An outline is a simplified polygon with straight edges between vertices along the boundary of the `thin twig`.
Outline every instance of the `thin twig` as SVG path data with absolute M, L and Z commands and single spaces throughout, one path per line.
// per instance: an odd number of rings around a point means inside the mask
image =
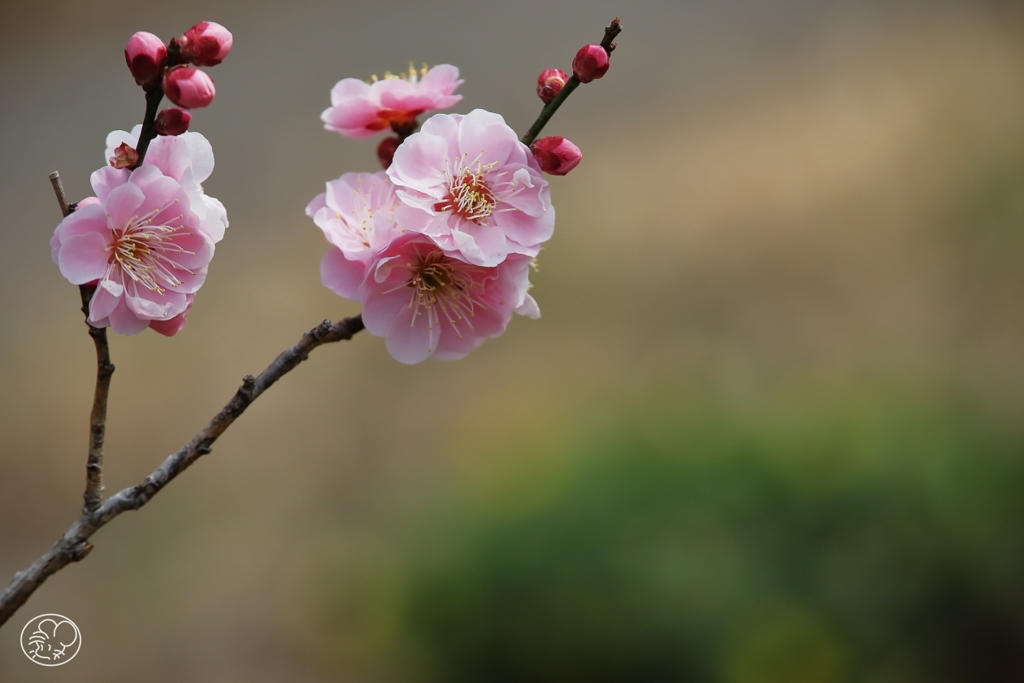
M 141 482 L 110 497 L 95 511 L 82 513 L 52 547 L 26 570 L 16 573 L 10 583 L 0 596 L 0 625 L 6 622 L 46 579 L 70 563 L 79 561 L 88 555 L 94 546 L 87 541 L 96 531 L 124 512 L 141 508 L 157 493 L 198 459 L 211 451 L 212 444 L 255 400 L 279 379 L 307 359 L 310 352 L 323 344 L 350 339 L 365 327 L 360 315 L 333 323 L 327 320 L 305 333 L 296 345 L 280 354 L 258 377 L 246 376 L 236 393 L 220 412 L 180 450 L 166 458 L 162 464 Z
M 83 495 L 84 503 L 83 512 L 93 512 L 101 505 L 103 487 L 103 455 L 107 407 L 111 378 L 116 367 L 111 363 L 106 328 L 97 328 L 87 322 L 89 334 L 94 343 L 97 362 L 97 372 L 92 409 L 90 415 L 90 439 L 87 463 L 87 484 Z M 90 303 L 95 290 L 95 286 L 83 285 L 80 288 L 82 303 L 82 310 L 88 320 Z
M 136 168 L 142 165 L 150 143 L 156 136 L 155 127 L 155 119 L 164 94 L 159 87 L 146 93 L 146 109 L 139 139 L 137 143 L 136 151 L 138 155 L 138 159 L 132 168 Z
M 529 145 L 533 142 L 550 119 L 568 97 L 581 83 L 575 72 L 566 83 L 556 97 L 544 107 L 536 120 L 525 135 L 520 139 L 523 144 Z M 622 30 L 620 21 L 617 16 L 605 29 L 605 35 L 600 44 L 610 56 L 616 45 L 612 41 Z
M 83 513 L 95 511 L 100 505 L 103 488 L 102 474 L 106 416 L 110 383 L 115 367 L 110 361 L 109 346 L 105 328 L 97 328 L 88 323 L 90 302 L 95 291 L 95 285 L 79 285 L 82 309 L 90 335 L 93 340 L 97 358 L 97 374 L 92 409 L 90 415 L 90 438 L 86 472 L 87 478 L 86 487 L 83 495 L 84 501 Z M 49 177 L 64 217 L 68 216 L 73 210 L 73 206 L 69 204 L 58 172 L 54 171 Z
M 65 218 L 71 213 L 73 209 L 68 202 L 66 194 L 63 187 L 59 172 L 55 171 L 48 175 L 61 209 L 62 214 Z

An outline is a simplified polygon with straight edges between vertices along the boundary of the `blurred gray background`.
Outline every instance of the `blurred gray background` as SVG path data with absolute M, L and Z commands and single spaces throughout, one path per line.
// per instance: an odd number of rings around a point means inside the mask
M 572 175 L 550 181 L 559 221 L 533 282 L 543 318 L 514 320 L 508 332 L 459 362 L 399 366 L 369 334 L 319 350 L 248 411 L 201 461 L 139 512 L 124 515 L 96 535 L 93 554 L 50 579 L 0 632 L 0 681 L 296 681 L 1010 681 L 1024 678 L 1024 551 L 1019 526 L 1024 487 L 1024 16 L 1016 3 L 830 1 L 405 3 L 58 0 L 49 3 L 7 2 L 0 9 L 0 205 L 4 246 L 0 254 L 0 574 L 4 581 L 47 549 L 80 510 L 94 359 L 73 288 L 49 260 L 48 240 L 60 217 L 46 174 L 59 169 L 72 200 L 89 195 L 88 175 L 102 164 L 105 135 L 140 122 L 145 103 L 123 63 L 124 42 L 139 29 L 170 39 L 201 19 L 222 22 L 236 37 L 231 56 L 212 70 L 218 98 L 192 122 L 212 143 L 218 164 L 205 190 L 225 203 L 232 223 L 181 335 L 112 337 L 113 377 L 106 457 L 107 492 L 135 483 L 192 436 L 230 397 L 244 374 L 257 372 L 315 323 L 359 310 L 320 286 L 318 264 L 327 244 L 302 209 L 327 181 L 349 171 L 377 169 L 373 140 L 353 141 L 323 130 L 319 118 L 336 80 L 404 70 L 409 61 L 456 64 L 466 79 L 456 111 L 494 110 L 522 132 L 539 112 L 534 79 L 545 67 L 562 67 L 617 14 L 625 25 L 608 76 L 576 92 L 544 131 L 573 139 L 585 156 Z M 67 666 L 43 671 L 19 653 L 17 634 L 28 618 L 50 611 L 72 617 L 83 633 L 83 649 Z

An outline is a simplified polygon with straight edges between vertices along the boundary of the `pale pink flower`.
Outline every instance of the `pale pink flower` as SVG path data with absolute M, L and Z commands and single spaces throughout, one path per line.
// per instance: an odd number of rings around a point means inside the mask
M 549 187 L 530 149 L 522 143 L 500 115 L 478 109 L 467 115 L 435 115 L 424 123 L 421 131 L 409 137 L 398 147 L 388 173 L 403 204 L 396 213 L 396 219 L 404 229 L 429 235 L 445 252 L 477 265 L 495 266 L 512 253 L 534 256 L 539 252 L 541 243 L 550 238 L 554 229 L 555 211 L 551 204 Z
M 331 91 L 331 106 L 320 115 L 326 129 L 351 137 L 368 137 L 393 126 L 414 129 L 416 117 L 424 112 L 444 109 L 452 106 L 463 98 L 452 93 L 464 82 L 459 79 L 459 69 L 451 65 L 443 64 L 427 70 L 425 66 L 418 74 L 411 64 L 409 73 L 396 76 L 386 72 L 384 79 L 368 83 L 351 77 L 338 82 Z
M 492 267 L 474 265 L 447 255 L 427 236 L 410 233 L 396 239 L 366 263 L 346 259 L 339 249 L 333 249 L 322 259 L 321 272 L 324 284 L 343 297 L 361 301 L 363 307 L 362 318 L 369 333 L 384 337 L 388 351 L 398 361 L 409 364 L 421 362 L 429 357 L 445 360 L 463 358 L 486 339 L 502 335 L 513 312 L 533 318 L 539 317 L 538 305 L 528 293 L 531 256 L 511 255 L 499 265 Z
M 188 309 L 195 293 L 204 282 L 208 265 L 214 254 L 214 242 L 200 227 L 198 218 L 190 209 L 189 198 L 180 184 L 154 166 L 144 165 L 132 171 L 104 167 L 90 177 L 96 197 L 84 201 L 57 227 L 51 246 L 62 274 L 73 284 L 96 284 L 96 289 L 90 304 L 88 322 L 97 327 L 111 327 L 120 334 L 137 334 L 156 321 L 183 326 L 184 319 L 170 323 Z
M 143 165 L 154 165 L 166 175 L 179 182 L 189 196 L 191 209 L 199 218 L 203 229 L 216 242 L 222 240 L 228 221 L 225 208 L 220 201 L 205 194 L 201 184 L 210 176 L 214 168 L 214 158 L 211 145 L 201 133 L 186 132 L 176 136 L 158 136 L 151 141 Z M 113 131 L 106 138 L 105 160 L 115 156 L 115 151 L 120 144 L 125 143 L 132 148 L 137 148 L 142 125 L 136 125 L 130 133 L 125 131 Z
M 384 248 L 401 232 L 394 220 L 395 210 L 400 204 L 395 194 L 394 187 L 384 171 L 375 173 L 346 173 L 339 178 L 326 183 L 326 192 L 316 196 L 306 208 L 306 212 L 323 231 L 325 236 L 330 243 L 341 250 L 347 259 L 367 261 L 373 252 Z
M 177 315 L 167 320 L 152 320 L 149 324 L 149 328 L 164 336 L 171 337 L 183 329 L 187 323 L 187 314 L 193 303 L 195 294 L 186 294 L 187 304 L 185 310 Z

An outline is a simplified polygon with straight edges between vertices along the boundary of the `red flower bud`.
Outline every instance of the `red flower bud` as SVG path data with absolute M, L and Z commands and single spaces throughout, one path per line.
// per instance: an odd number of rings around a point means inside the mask
M 579 164 L 582 154 L 578 147 L 570 141 L 560 136 L 552 136 L 536 140 L 529 146 L 542 170 L 553 175 L 565 175 Z
M 203 21 L 198 23 L 188 30 L 180 41 L 181 45 L 181 58 L 197 66 L 214 66 L 222 62 L 232 48 L 233 42 L 233 36 L 225 27 L 214 22 Z
M 537 83 L 537 93 L 540 99 L 546 104 L 550 103 L 558 94 L 570 77 L 562 69 L 551 68 L 543 71 L 538 78 Z
M 387 170 L 391 165 L 396 150 L 400 143 L 398 137 L 385 137 L 379 144 L 377 148 L 377 155 L 384 169 Z
M 215 88 L 212 79 L 205 73 L 189 66 L 180 66 L 172 69 L 168 72 L 163 81 L 163 90 L 167 97 L 178 106 L 186 108 L 196 108 L 208 106 L 215 98 Z
M 137 32 L 129 39 L 125 52 L 126 63 L 137 83 L 143 85 L 157 77 L 165 66 L 167 57 L 167 49 L 162 40 L 152 33 L 144 32 Z
M 117 169 L 121 169 L 133 167 L 138 161 L 139 156 L 136 150 L 125 143 L 123 143 L 114 150 L 114 156 L 109 159 L 110 165 Z
M 609 68 L 609 55 L 601 45 L 595 44 L 583 46 L 577 53 L 572 64 L 574 75 L 583 83 L 588 83 L 605 75 Z
M 177 136 L 187 131 L 191 122 L 192 116 L 189 112 L 178 108 L 168 108 L 159 112 L 155 119 L 154 128 L 157 134 L 167 136 Z

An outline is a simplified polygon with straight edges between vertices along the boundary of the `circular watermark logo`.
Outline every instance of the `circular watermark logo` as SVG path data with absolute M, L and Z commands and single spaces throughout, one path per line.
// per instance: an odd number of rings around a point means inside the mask
M 70 619 L 58 614 L 43 614 L 31 619 L 22 629 L 20 642 L 23 652 L 31 660 L 37 664 L 51 667 L 65 664 L 76 656 L 81 646 L 81 635 L 79 629 Z

